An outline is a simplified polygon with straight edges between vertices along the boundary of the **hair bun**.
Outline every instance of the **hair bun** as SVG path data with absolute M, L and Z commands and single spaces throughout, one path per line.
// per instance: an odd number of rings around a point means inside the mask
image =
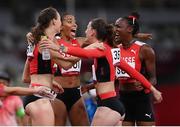
M 135 17 L 137 19 L 141 18 L 140 17 L 140 16 L 137 12 L 133 12 L 129 15 Z

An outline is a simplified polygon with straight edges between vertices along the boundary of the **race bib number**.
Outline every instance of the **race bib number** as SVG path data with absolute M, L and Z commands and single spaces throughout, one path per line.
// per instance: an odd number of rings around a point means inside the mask
M 124 71 L 117 67 L 116 68 L 116 77 L 119 78 L 126 77 L 124 78 L 129 78 L 130 77 L 129 74 L 128 74 Z M 127 62 L 128 64 L 129 65 L 133 68 L 135 69 L 135 62 Z
M 69 69 L 68 70 L 64 70 L 62 67 L 61 72 L 63 74 L 69 72 L 80 72 L 81 68 L 81 65 L 82 61 L 80 60 Z
M 115 48 L 111 49 L 111 50 L 113 61 L 113 65 L 118 64 L 116 63 L 120 62 L 120 48 Z
M 27 56 L 29 57 L 33 57 L 34 55 L 33 56 L 34 48 L 35 46 L 33 44 L 29 43 L 27 49 Z

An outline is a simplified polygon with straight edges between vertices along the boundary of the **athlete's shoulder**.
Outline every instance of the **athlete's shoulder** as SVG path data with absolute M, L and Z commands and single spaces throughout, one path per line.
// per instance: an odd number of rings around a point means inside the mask
M 135 44 L 140 46 L 147 45 L 145 42 L 140 41 L 136 40 L 135 43 Z

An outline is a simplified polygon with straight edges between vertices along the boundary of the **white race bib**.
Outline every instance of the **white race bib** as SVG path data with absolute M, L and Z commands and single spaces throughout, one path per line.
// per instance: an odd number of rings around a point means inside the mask
M 27 56 L 29 57 L 33 57 L 35 55 L 33 54 L 35 47 L 36 46 L 30 43 L 28 43 L 27 50 Z
M 115 48 L 111 49 L 111 50 L 113 62 L 113 65 L 118 64 L 116 63 L 120 62 L 120 48 Z
M 81 68 L 81 65 L 82 61 L 80 60 L 69 69 L 68 70 L 64 70 L 62 67 L 61 72 L 63 74 L 69 72 L 80 72 Z
M 125 77 L 128 78 L 130 77 L 129 74 L 128 74 L 124 71 L 117 67 L 116 68 L 116 77 L 119 78 Z M 127 65 L 129 65 L 133 68 L 135 69 L 135 61 L 131 61 L 133 62 L 125 62 L 129 64 Z

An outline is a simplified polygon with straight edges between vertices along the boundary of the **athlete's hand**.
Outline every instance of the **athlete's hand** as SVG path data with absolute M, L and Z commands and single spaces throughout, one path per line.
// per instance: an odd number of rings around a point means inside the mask
M 154 103 L 159 103 L 163 100 L 162 95 L 163 94 L 159 91 L 153 86 L 151 86 L 151 90 L 153 94 L 155 100 Z
M 141 40 L 147 40 L 152 39 L 152 34 L 148 33 L 139 33 L 135 35 L 135 37 Z
M 34 39 L 31 32 L 28 32 L 26 35 L 27 42 L 29 43 L 33 43 L 34 41 Z
M 53 80 L 53 90 L 58 93 L 63 93 L 64 91 L 64 90 L 61 85 L 57 82 Z
M 50 88 L 42 86 L 37 87 L 35 88 L 36 92 L 35 94 L 37 94 L 41 96 L 49 98 L 53 98 L 54 96 L 51 91 L 52 91 Z
M 39 48 L 42 52 L 42 49 L 50 49 L 55 51 L 59 51 L 59 47 L 61 47 L 57 44 L 56 44 L 52 41 L 48 39 L 44 39 L 46 40 L 41 40 L 39 46 Z

